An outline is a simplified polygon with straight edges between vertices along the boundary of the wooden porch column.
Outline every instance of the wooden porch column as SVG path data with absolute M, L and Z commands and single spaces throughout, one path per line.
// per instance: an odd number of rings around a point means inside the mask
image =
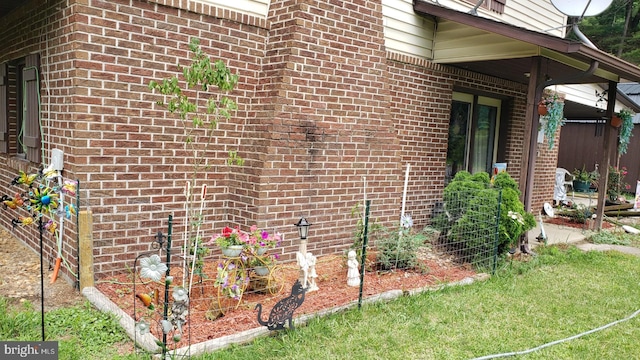
M 531 212 L 531 204 L 533 184 L 533 178 L 537 149 L 537 129 L 539 122 L 539 118 L 536 109 L 540 97 L 539 84 L 543 81 L 541 71 L 541 57 L 534 57 L 532 63 L 528 87 L 526 108 L 525 115 L 525 131 L 524 131 L 522 160 L 519 181 L 519 186 L 521 193 L 521 200 L 525 206 L 525 210 Z
M 617 147 L 616 132 L 612 131 L 611 121 L 615 110 L 615 105 L 617 89 L 617 82 L 609 81 L 609 85 L 607 93 L 608 97 L 607 108 L 607 120 L 604 131 L 604 149 L 601 161 L 599 163 L 598 199 L 596 213 L 596 222 L 595 227 L 601 231 L 604 214 L 604 209 L 606 201 L 606 192 L 608 184 L 608 177 L 611 155 L 613 146 Z
M 537 130 L 539 122 L 539 116 L 536 110 L 542 92 L 540 84 L 544 81 L 541 71 L 541 65 L 542 61 L 540 57 L 535 57 L 532 61 L 528 86 L 525 116 L 525 128 L 523 140 L 523 146 L 522 161 L 519 180 L 519 186 L 521 193 L 521 199 L 527 212 L 531 212 L 531 207 L 533 188 L 533 178 L 537 153 Z M 524 253 L 531 253 L 528 244 L 528 232 L 525 232 L 519 239 L 518 248 Z

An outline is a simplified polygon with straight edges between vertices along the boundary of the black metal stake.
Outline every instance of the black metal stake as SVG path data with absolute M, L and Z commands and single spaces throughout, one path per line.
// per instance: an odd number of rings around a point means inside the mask
M 500 190 L 498 194 L 497 217 L 495 224 L 496 231 L 495 232 L 494 251 L 492 271 L 492 275 L 495 275 L 497 267 L 498 256 L 499 234 L 499 226 L 501 214 L 501 212 L 502 190 Z
M 363 290 L 364 276 L 366 256 L 366 252 L 368 240 L 368 225 L 370 204 L 370 200 L 366 200 L 365 217 L 364 227 L 363 232 L 363 238 L 362 253 L 360 273 L 360 283 L 359 292 L 358 309 L 360 309 L 362 304 Z
M 165 276 L 164 304 L 163 315 L 163 320 L 168 320 L 169 295 L 169 286 L 166 280 L 170 275 L 170 260 L 171 250 L 172 224 L 172 215 L 169 215 L 168 220 L 168 229 L 166 251 L 166 262 L 167 268 Z M 167 335 L 163 330 L 163 335 L 162 339 L 163 343 L 163 348 L 162 352 L 163 354 L 162 359 L 166 359 L 167 345 Z M 159 241 L 163 241 L 160 237 Z M 161 235 L 159 233 L 159 238 Z
M 80 243 L 79 224 L 80 202 L 80 180 L 76 178 L 76 199 L 75 197 L 76 205 L 75 203 L 76 209 L 76 219 L 75 223 L 76 227 L 76 251 L 77 257 L 76 261 L 77 263 L 76 280 L 76 284 L 75 286 L 78 291 L 80 288 L 80 248 L 79 241 Z
M 40 280 L 41 302 L 41 333 L 42 341 L 45 341 L 45 323 L 44 300 L 44 278 L 43 255 L 43 229 L 42 216 L 38 220 L 39 235 L 40 253 Z

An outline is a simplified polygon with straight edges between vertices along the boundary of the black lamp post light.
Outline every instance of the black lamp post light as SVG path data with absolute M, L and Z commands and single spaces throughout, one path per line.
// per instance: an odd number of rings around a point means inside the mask
M 306 218 L 302 217 L 298 222 L 299 223 L 293 224 L 298 228 L 298 232 L 301 240 L 306 240 L 308 235 L 309 228 L 312 224 L 307 221 Z

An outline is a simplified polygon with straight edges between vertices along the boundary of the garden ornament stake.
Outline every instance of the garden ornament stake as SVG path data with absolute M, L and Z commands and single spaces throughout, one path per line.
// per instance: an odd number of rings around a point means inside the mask
M 169 289 L 173 282 L 173 278 L 170 274 L 172 232 L 173 219 L 171 214 L 168 219 L 168 231 L 167 236 L 158 230 L 151 244 L 152 251 L 138 255 L 134 261 L 134 272 L 133 293 L 135 297 L 133 303 L 136 334 L 144 335 L 149 333 L 151 321 L 146 321 L 145 319 L 155 320 L 162 331 L 162 341 L 158 342 L 163 354 L 162 358 L 165 359 L 168 347 L 167 334 L 173 333 L 172 341 L 176 345 L 182 338 L 182 326 L 187 321 L 189 298 L 187 291 L 184 287 L 174 285 L 172 289 L 173 303 L 169 298 Z M 151 280 L 151 285 L 163 279 L 164 291 L 164 299 L 162 305 L 162 315 L 156 314 L 153 299 L 159 305 L 159 292 L 156 287 L 151 294 L 136 291 L 137 263 L 140 259 L 140 278 L 145 278 Z M 149 311 L 143 309 L 143 315 L 139 319 L 137 308 L 138 299 Z M 159 255 L 163 251 L 167 254 L 164 263 Z
M 285 325 L 288 321 L 289 329 L 293 330 L 294 328 L 292 317 L 293 317 L 293 313 L 303 302 L 305 298 L 305 289 L 298 279 L 292 287 L 291 294 L 287 297 L 278 301 L 271 311 L 267 321 L 261 320 L 262 306 L 259 302 L 254 309 L 258 309 L 257 320 L 260 325 L 265 326 L 270 330 L 280 330 L 285 329 Z
M 28 174 L 22 171 L 13 179 L 10 185 L 26 187 L 11 197 L 4 195 L 1 200 L 5 208 L 23 212 L 11 221 L 14 227 L 18 226 L 22 227 L 34 224 L 38 224 L 40 251 L 41 310 L 41 324 L 42 340 L 45 340 L 44 307 L 43 235 L 45 230 L 56 238 L 57 252 L 56 264 L 51 282 L 55 281 L 60 266 L 63 261 L 61 248 L 62 244 L 62 223 L 64 219 L 61 199 L 64 192 L 68 191 L 68 187 L 62 186 L 68 181 L 62 181 L 58 170 L 50 166 L 32 174 Z M 60 219 L 60 230 L 54 218 L 57 214 Z M 65 261 L 66 267 L 72 275 L 77 276 L 70 268 Z M 49 186 L 49 182 L 55 182 L 55 185 Z M 68 207 L 74 206 L 69 203 Z

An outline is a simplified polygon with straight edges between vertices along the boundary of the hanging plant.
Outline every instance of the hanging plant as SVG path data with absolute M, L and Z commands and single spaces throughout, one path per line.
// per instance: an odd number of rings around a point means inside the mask
M 619 129 L 619 143 L 618 147 L 620 155 L 624 154 L 627 152 L 634 125 L 633 122 L 633 116 L 632 112 L 628 109 L 623 109 L 617 114 L 622 120 L 622 124 Z
M 548 140 L 549 149 L 553 148 L 555 140 L 555 135 L 559 127 L 563 126 L 565 122 L 564 114 L 564 99 L 560 97 L 557 92 L 546 90 L 543 93 L 542 98 L 539 104 L 539 108 L 542 104 L 546 109 L 546 114 L 541 114 L 545 111 L 539 111 L 540 117 L 540 122 L 544 131 L 544 135 Z

